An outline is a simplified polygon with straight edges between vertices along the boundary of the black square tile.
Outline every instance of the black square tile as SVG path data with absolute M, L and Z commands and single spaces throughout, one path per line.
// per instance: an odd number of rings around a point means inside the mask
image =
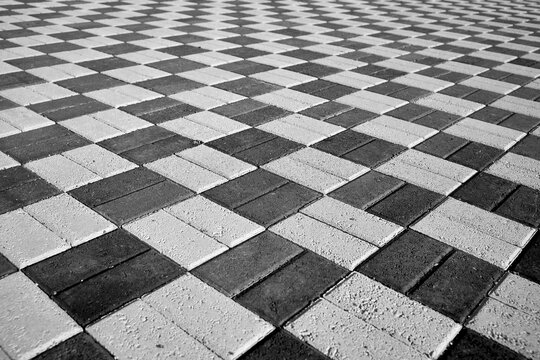
M 528 135 L 517 143 L 511 150 L 511 152 L 524 156 L 540 161 L 540 137 L 533 135 Z
M 359 266 L 356 270 L 372 278 L 393 289 L 402 293 L 406 293 L 416 285 L 452 251 L 452 247 L 424 235 L 411 230 L 408 230 Z
M 374 168 L 396 156 L 407 149 L 406 147 L 383 140 L 379 139 L 376 139 L 342 156 L 346 159 L 371 168 Z
M 78 93 L 85 93 L 109 88 L 124 85 L 126 84 L 122 81 L 103 74 L 98 73 L 96 74 L 88 75 L 69 79 L 60 81 L 55 84 L 65 88 Z
M 507 180 L 483 172 L 476 175 L 455 191 L 451 196 L 455 198 L 481 208 L 488 211 L 492 210 L 504 200 L 510 193 L 516 189 L 517 185 Z
M 344 202 L 359 209 L 364 209 L 368 207 L 386 196 L 396 190 L 404 184 L 404 182 L 400 180 L 384 174 L 374 171 L 369 171 L 369 172 L 352 181 L 332 192 L 328 195 L 331 197 Z
M 495 161 L 498 157 L 502 155 L 504 151 L 492 147 L 474 142 L 471 142 L 447 158 L 448 160 L 479 171 L 483 169 Z
M 245 150 L 238 152 L 234 154 L 235 157 L 257 166 L 261 166 L 269 162 L 280 158 L 286 155 L 298 150 L 304 146 L 291 140 L 290 140 L 279 137 L 275 137 L 275 138 Z
M 309 108 L 301 112 L 301 114 L 314 118 L 318 120 L 325 120 L 336 116 L 352 109 L 352 108 L 346 105 L 331 101 Z
M 258 110 L 268 106 L 269 105 L 252 99 L 247 98 L 230 104 L 227 104 L 211 109 L 212 112 L 231 118 L 234 118 L 240 115 L 246 114 L 256 110 Z
M 148 80 L 137 83 L 135 85 L 157 92 L 164 95 L 170 95 L 178 93 L 183 91 L 187 91 L 195 89 L 203 86 L 203 85 L 194 81 L 187 79 L 174 75 L 167 76 Z
M 445 197 L 444 196 L 411 184 L 407 184 L 402 187 L 370 208 L 369 212 L 403 226 L 407 226 L 432 208 Z
M 538 227 L 540 224 L 540 191 L 523 186 L 520 186 L 517 190 L 508 197 L 496 211 L 497 213 L 517 221 L 522 222 L 534 227 Z
M 73 96 L 36 104 L 29 106 L 30 109 L 52 120 L 57 122 L 110 109 L 112 107 L 82 95 L 75 95 Z
M 280 89 L 280 87 L 275 85 L 271 84 L 258 80 L 246 77 L 240 79 L 227 82 L 215 85 L 215 87 L 244 96 L 249 97 L 253 97 L 271 92 Z
M 347 274 L 347 270 L 326 259 L 308 251 L 294 261 L 237 297 L 236 301 L 275 325 L 282 324 L 318 297 L 327 289 Z
M 345 130 L 333 136 L 327 138 L 311 146 L 312 147 L 331 154 L 337 156 L 341 156 L 357 148 L 366 144 L 374 139 L 374 138 L 368 135 L 354 131 L 350 130 Z
M 286 110 L 275 106 L 267 106 L 245 113 L 233 117 L 234 121 L 235 120 L 250 126 L 258 126 L 279 118 L 285 117 L 287 115 L 291 113 Z
M 437 110 L 430 113 L 413 121 L 415 123 L 439 130 L 443 129 L 458 121 L 460 118 L 460 116 L 452 114 Z
M 441 158 L 445 158 L 449 156 L 467 144 L 469 141 L 465 139 L 442 132 L 440 132 L 426 140 L 415 147 L 415 149 L 431 155 L 433 155 Z
M 502 269 L 466 253 L 461 251 L 456 251 L 421 284 L 417 289 L 413 291 L 411 297 L 458 322 L 463 322 L 466 318 L 486 295 L 503 273 Z
M 359 109 L 353 109 L 327 119 L 325 121 L 332 124 L 347 128 L 350 128 L 366 122 L 379 116 L 378 114 L 363 110 Z
M 246 130 L 226 136 L 210 142 L 207 145 L 230 155 L 253 147 L 259 145 L 276 138 L 276 136 L 270 133 L 255 128 L 251 128 Z
M 303 251 L 299 246 L 269 231 L 266 231 L 239 245 L 191 271 L 191 273 L 198 277 L 222 292 L 231 297 L 238 294 L 272 273 L 298 255 Z

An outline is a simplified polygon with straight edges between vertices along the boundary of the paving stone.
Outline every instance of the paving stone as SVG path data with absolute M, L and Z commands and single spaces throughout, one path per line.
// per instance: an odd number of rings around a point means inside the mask
M 234 154 L 235 157 L 257 166 L 260 166 L 270 162 L 270 161 L 278 159 L 303 147 L 301 144 L 280 137 L 276 137 L 271 140 Z
M 347 130 L 325 139 L 313 145 L 312 147 L 326 152 L 336 156 L 342 156 L 347 153 L 361 146 L 366 144 L 373 139 L 372 137 L 355 131 Z
M 284 328 L 317 349 L 326 353 L 333 359 L 346 358 L 366 359 L 373 358 L 427 359 L 428 357 L 407 346 L 384 332 L 356 317 L 348 312 L 341 309 L 326 300 L 321 300 L 313 305 L 306 313 Z
M 482 170 L 489 165 L 503 153 L 501 150 L 481 144 L 473 142 L 471 142 L 446 159 L 459 164 L 479 171 Z
M 483 172 L 476 175 L 453 193 L 452 196 L 457 199 L 471 204 L 486 210 L 490 211 L 497 207 L 510 193 L 516 189 L 517 185 L 504 179 Z
M 540 312 L 540 301 L 538 288 L 540 285 L 516 275 L 509 273 L 506 277 L 490 295 L 490 297 L 497 300 L 522 312 L 537 317 Z
M 483 360 L 491 359 L 500 360 L 506 359 L 511 360 L 522 360 L 527 359 L 522 355 L 518 354 L 496 341 L 489 339 L 470 329 L 464 328 L 462 331 L 447 350 L 439 359 L 448 360 L 472 358 Z
M 165 209 L 169 213 L 204 233 L 229 247 L 233 247 L 264 230 L 265 229 L 223 207 L 201 196 L 197 196 Z
M 407 293 L 416 285 L 452 251 L 452 248 L 429 237 L 414 231 L 408 230 L 357 268 L 358 271 L 402 293 Z
M 318 220 L 331 225 L 343 231 L 359 238 L 379 247 L 382 246 L 403 230 L 403 228 L 351 206 L 328 197 L 325 197 L 320 200 L 312 204 L 301 210 L 301 212 Z
M 150 247 L 130 234 L 122 230 L 116 230 L 93 240 L 25 268 L 24 273 L 51 296 L 94 276 L 150 249 Z
M 406 226 L 434 207 L 437 203 L 443 199 L 443 196 L 434 192 L 409 184 L 407 184 L 373 206 L 368 211 L 371 213 L 382 217 L 400 225 Z
M 0 254 L 0 278 L 5 277 L 5 276 L 17 271 L 18 270 L 7 258 Z
M 276 358 L 306 360 L 323 360 L 328 359 L 326 356 L 307 345 L 287 332 L 282 330 L 274 332 L 257 345 L 248 353 L 240 358 L 243 360 L 253 360 L 257 359 L 262 360 L 268 360 Z
M 236 358 L 271 332 L 274 327 L 247 310 L 232 300 L 221 294 L 201 281 L 190 275 L 186 275 L 145 297 L 143 301 L 171 319 L 174 323 L 196 339 L 202 342 L 221 357 L 228 359 Z
M 292 214 L 302 207 L 311 202 L 320 196 L 318 193 L 295 183 L 288 183 L 261 196 L 247 203 L 236 208 L 235 211 L 263 226 L 267 227 L 280 220 Z
M 286 179 L 262 169 L 259 169 L 207 191 L 203 195 L 223 206 L 233 209 L 271 191 L 287 183 Z
M 2 319 L 0 329 L 2 349 L 13 359 L 29 359 L 57 343 L 69 338 L 80 332 L 81 328 L 36 286 L 20 272 L 1 279 L 1 305 L 0 319 Z M 27 304 L 25 312 L 21 313 L 16 309 L 21 306 L 21 302 Z M 21 336 L 10 336 L 10 334 L 25 334 Z
M 437 357 L 441 354 L 448 344 L 457 334 L 461 330 L 461 326 L 442 315 L 402 295 L 361 274 L 354 273 L 326 294 L 324 298 L 340 308 L 381 330 L 419 352 L 432 357 Z
M 67 194 L 63 194 L 28 206 L 23 209 L 54 232 L 71 245 L 76 245 L 84 242 L 115 229 L 114 225 Z
M 525 133 L 473 119 L 469 118 L 466 118 L 444 130 L 447 133 L 481 143 L 490 146 L 504 150 L 507 150 L 514 145 L 518 141 L 526 135 Z
M 93 359 L 100 360 L 112 360 L 113 358 L 109 352 L 105 349 L 99 343 L 86 333 L 80 333 L 59 344 L 34 358 L 36 360 L 54 360 L 52 359 L 63 360 L 75 359 L 82 360 L 89 360 Z
M 407 147 L 379 139 L 376 139 L 344 155 L 344 158 L 371 168 L 374 168 L 383 163 L 389 160 L 408 148 Z
M 527 314 L 515 309 L 496 300 L 490 298 L 486 302 L 475 316 L 471 320 L 467 326 L 487 337 L 492 339 L 527 357 L 533 358 L 537 358 L 540 346 L 538 338 L 534 335 L 540 325 L 540 321 L 538 317 Z
M 245 292 L 236 298 L 239 303 L 276 325 L 282 324 L 312 301 L 320 296 L 324 291 L 335 283 L 346 274 L 346 270 L 323 258 L 310 252 L 307 252 Z
M 0 192 L 0 213 L 3 213 L 23 207 L 52 196 L 59 194 L 59 190 L 44 180 L 40 179 L 37 179 L 32 181 L 23 182 L 16 186 L 7 189 Z
M 294 244 L 271 232 L 267 231 L 252 238 L 246 242 L 198 267 L 192 271 L 193 274 L 216 288 L 231 297 L 237 295 L 255 283 L 269 275 L 302 252 L 301 248 Z
M 462 138 L 455 136 L 453 136 L 443 132 L 441 132 L 426 140 L 414 147 L 415 149 L 437 157 L 446 158 L 459 149 L 466 145 L 468 141 Z
M 375 171 L 370 171 L 329 194 L 329 196 L 346 203 L 359 209 L 364 209 L 381 199 L 401 186 L 403 182 L 395 178 L 380 173 Z
M 527 224 L 536 227 L 540 226 L 540 191 L 529 188 L 521 185 L 510 197 L 503 202 L 501 206 L 497 208 L 496 213 Z
M 182 275 L 184 271 L 179 265 L 153 250 L 150 250 L 107 271 L 101 273 L 83 282 L 60 293 L 56 297 L 57 302 L 80 324 L 86 325 L 114 310 L 126 303 Z
M 492 174 L 520 184 L 525 185 L 537 190 L 540 190 L 540 183 L 538 175 L 540 174 L 540 161 L 520 155 L 512 153 L 506 153 L 504 156 L 488 168 L 487 172 Z
M 173 356 L 194 359 L 219 359 L 216 355 L 207 348 L 149 305 L 139 299 L 120 310 L 87 328 L 89 333 L 99 340 L 115 357 L 122 358 L 167 358 Z
M 483 298 L 497 280 L 503 274 L 501 269 L 486 262 L 460 251 L 454 253 L 438 268 L 415 290 L 411 293 L 412 298 L 459 322 L 463 321 Z
M 512 148 L 512 152 L 520 155 L 529 157 L 540 161 L 540 137 L 532 135 L 528 135 Z

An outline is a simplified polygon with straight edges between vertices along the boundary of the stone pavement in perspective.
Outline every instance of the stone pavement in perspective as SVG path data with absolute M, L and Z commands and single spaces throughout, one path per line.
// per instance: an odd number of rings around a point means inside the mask
M 0 359 L 295 359 L 540 359 L 540 2 L 536 0 L 73 0 L 58 1 L 0 0 Z

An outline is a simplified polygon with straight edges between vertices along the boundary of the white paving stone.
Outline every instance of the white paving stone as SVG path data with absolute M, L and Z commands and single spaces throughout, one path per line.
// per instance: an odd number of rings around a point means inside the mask
M 275 120 L 259 126 L 257 128 L 288 139 L 305 145 L 310 145 L 320 141 L 328 137 L 318 132 L 313 131 L 285 122 L 279 120 Z
M 143 120 L 137 117 L 119 110 L 117 109 L 111 109 L 88 115 L 93 118 L 117 129 L 124 133 L 132 132 L 133 131 L 151 126 L 153 125 L 150 122 Z
M 235 246 L 261 232 L 265 230 L 263 227 L 201 196 L 197 196 L 164 209 L 169 213 L 223 244 L 229 247 Z
M 281 89 L 276 91 L 257 96 L 252 99 L 283 108 L 290 111 L 298 112 L 313 106 L 326 102 L 327 100 L 316 96 L 289 89 Z
M 152 170 L 157 172 L 166 177 L 196 192 L 202 192 L 217 185 L 227 181 L 228 179 L 215 173 L 191 162 L 174 155 L 171 156 L 154 161 L 145 165 L 147 167 Z
M 125 226 L 126 229 L 187 269 L 190 270 L 227 250 L 227 247 L 170 214 L 162 210 L 133 222 Z
M 333 359 L 339 360 L 350 359 L 360 360 L 383 359 L 429 359 L 423 355 L 368 323 L 343 310 L 323 298 L 285 328 L 287 330 Z
M 219 138 L 227 135 L 227 134 L 211 128 L 183 118 L 177 119 L 161 123 L 159 126 L 179 134 L 188 138 L 204 142 L 208 142 Z
M 384 115 L 369 121 L 361 124 L 353 128 L 353 130 L 360 132 L 395 143 L 405 146 L 410 148 L 417 145 L 437 133 L 437 130 L 392 117 Z
M 225 177 L 229 180 L 245 174 L 256 169 L 256 167 L 240 160 L 204 145 L 200 145 L 177 153 L 178 156 L 205 168 L 213 172 Z
M 364 90 L 360 91 L 343 96 L 335 100 L 340 103 L 365 110 L 381 114 L 388 112 L 407 103 L 406 101 L 379 94 Z
M 355 88 L 362 89 L 383 83 L 385 80 L 371 76 L 365 75 L 350 71 L 345 71 L 339 73 L 330 75 L 323 78 L 324 80 Z
M 263 166 L 263 168 L 277 174 L 320 192 L 325 194 L 339 187 L 347 182 L 345 179 L 336 176 L 330 173 L 320 170 L 305 163 L 296 160 L 291 156 L 287 156 L 273 161 Z
M 249 126 L 221 115 L 207 111 L 204 111 L 189 115 L 185 118 L 188 120 L 209 128 L 221 133 L 230 134 L 238 132 L 250 128 Z
M 483 90 L 500 93 L 501 94 L 507 94 L 519 88 L 519 85 L 506 82 L 478 76 L 474 76 L 461 82 L 460 85 L 462 85 L 480 89 Z
M 22 107 L 16 107 L 14 108 L 8 109 L 0 111 L 0 120 L 22 131 L 26 131 L 35 129 L 54 124 L 52 121 L 26 108 Z
M 301 212 L 318 220 L 331 225 L 343 231 L 361 239 L 369 242 L 377 247 L 381 247 L 401 232 L 404 228 L 393 223 L 329 197 L 323 197 L 323 198 L 301 210 Z
M 224 359 L 235 359 L 269 334 L 275 328 L 243 307 L 203 282 L 188 274 L 167 285 L 143 298 L 143 300 L 188 333 Z
M 94 142 L 98 142 L 106 139 L 118 136 L 124 134 L 121 131 L 111 126 L 93 118 L 89 116 L 85 116 L 81 117 L 75 118 L 60 122 L 61 125 L 82 136 Z
M 511 112 L 515 112 L 521 114 L 534 117 L 537 117 L 540 112 L 540 103 L 533 101 L 512 96 L 505 96 L 502 98 L 497 100 L 490 104 L 490 106 L 503 109 Z
M 418 74 L 407 74 L 392 80 L 393 82 L 413 87 L 419 88 L 433 92 L 437 92 L 442 90 L 453 85 L 453 83 L 448 81 L 438 79 Z
M 30 359 L 46 350 L 78 333 L 83 330 L 70 317 L 31 281 L 19 271 L 0 280 L 0 346 L 12 359 L 21 360 Z M 21 311 L 22 305 L 25 311 Z
M 19 162 L 18 162 L 6 154 L 2 152 L 0 152 L 0 170 L 6 169 L 12 167 L 19 165 L 20 165 Z
M 517 309 L 532 316 L 540 317 L 540 285 L 536 283 L 514 274 L 508 273 L 507 277 L 499 285 L 490 296 L 491 297 L 507 305 Z
M 0 245 L 1 253 L 5 255 L 8 259 L 18 267 L 22 268 L 61 252 L 69 248 L 68 244 L 59 237 L 28 214 L 22 210 L 16 210 L 14 211 L 0 215 L 0 230 L 2 234 L 0 238 Z
M 461 116 L 467 116 L 472 113 L 479 110 L 484 107 L 484 105 L 467 100 L 454 97 L 438 93 L 434 93 L 416 100 L 415 99 L 414 103 L 431 108 L 442 111 Z
M 37 160 L 26 164 L 25 167 L 26 167 L 60 189 L 66 191 L 82 186 L 88 183 L 100 180 L 100 176 L 70 159 L 61 155 L 54 155 L 49 157 Z
M 101 216 L 67 194 L 63 194 L 35 203 L 24 208 L 24 210 L 66 241 L 71 245 L 77 245 L 84 242 L 111 231 L 115 229 L 115 225 L 105 219 Z
M 540 317 L 530 315 L 502 303 L 497 300 L 489 298 L 476 315 L 472 319 L 467 326 L 485 336 L 492 339 L 529 358 L 536 359 L 540 359 L 540 321 Z
M 178 359 L 182 358 L 195 360 L 218 359 L 217 355 L 213 353 L 207 348 L 143 301 L 137 300 L 109 316 L 90 326 L 86 331 L 91 335 L 117 358 L 122 359 Z
M 511 147 L 518 141 L 526 135 L 526 133 L 501 126 L 470 118 L 466 118 L 444 130 L 444 132 L 473 141 L 504 150 L 507 150 Z
M 364 275 L 358 273 L 354 273 L 324 296 L 330 302 L 380 330 L 420 352 L 430 357 L 437 358 L 461 329 L 461 325 L 431 309 L 417 302 L 410 299 L 406 296 L 388 288 Z
M 515 182 L 521 184 L 528 186 L 537 190 L 540 190 L 540 161 L 524 156 L 512 153 L 507 153 L 485 171 L 489 173 Z
M 109 177 L 129 170 L 138 166 L 121 157 L 97 145 L 93 144 L 71 150 L 63 153 L 63 156 L 81 165 L 102 177 Z
M 367 242 L 305 215 L 301 214 L 297 214 L 273 226 L 270 230 L 288 239 L 329 259 L 351 270 L 353 269 L 377 250 L 377 247 Z
M 352 162 L 329 154 L 313 148 L 308 147 L 288 155 L 293 159 L 323 171 L 347 180 L 351 180 L 369 171 L 369 168 L 357 164 Z

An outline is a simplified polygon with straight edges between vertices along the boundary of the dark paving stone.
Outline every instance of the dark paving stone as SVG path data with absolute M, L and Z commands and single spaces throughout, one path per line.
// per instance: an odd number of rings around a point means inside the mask
M 162 109 L 141 114 L 137 115 L 143 119 L 152 123 L 157 124 L 167 121 L 176 119 L 190 115 L 201 111 L 201 109 L 188 104 L 181 103 L 176 105 Z
M 369 171 L 369 172 L 352 181 L 329 194 L 331 197 L 346 203 L 360 209 L 365 209 L 394 191 L 404 184 L 404 182 L 390 176 L 374 171 Z
M 179 135 L 173 135 L 173 136 L 148 144 L 120 153 L 120 155 L 137 164 L 142 165 L 162 158 L 195 146 L 199 144 L 199 142 Z
M 348 271 L 332 262 L 310 252 L 308 252 L 237 297 L 236 301 L 275 325 L 280 325 L 302 309 L 340 279 L 346 275 Z
M 347 128 L 353 127 L 368 121 L 375 118 L 375 117 L 380 116 L 375 113 L 359 109 L 353 109 L 336 116 L 324 120 L 329 123 Z
M 465 97 L 464 99 L 478 103 L 486 105 L 489 104 L 502 97 L 504 95 L 494 92 L 492 92 L 483 90 L 479 90 Z
M 254 57 L 266 55 L 268 54 L 267 52 L 251 48 L 245 47 L 236 47 L 238 48 L 228 49 L 220 52 L 230 55 L 245 59 L 248 59 Z
M 396 83 L 392 82 L 386 82 L 367 88 L 368 91 L 373 92 L 384 95 L 388 95 L 399 91 L 408 88 L 408 86 L 406 85 Z
M 248 60 L 239 61 L 219 66 L 219 68 L 225 70 L 240 74 L 241 75 L 247 76 L 266 71 L 275 69 L 271 66 L 253 62 Z
M 465 86 L 463 85 L 458 84 L 451 86 L 440 91 L 439 93 L 450 96 L 459 98 L 463 98 L 473 93 L 478 90 L 477 88 Z
M 167 206 L 174 204 L 192 196 L 193 192 L 186 188 L 171 181 L 167 180 L 129 194 L 122 197 L 100 205 L 93 209 L 98 212 L 110 220 L 119 225 L 127 222 Z
M 238 115 L 233 118 L 235 120 L 250 126 L 258 126 L 279 118 L 285 117 L 287 115 L 291 113 L 286 110 L 278 107 L 272 106 L 265 106 L 267 107 L 260 108 L 253 111 Z
M 166 95 L 170 95 L 178 93 L 184 91 L 192 90 L 203 86 L 203 85 L 194 81 L 187 79 L 174 75 L 143 81 L 135 84 L 135 85 Z
M 239 245 L 219 256 L 193 270 L 193 274 L 224 293 L 228 296 L 233 297 L 275 271 L 283 265 L 303 251 L 299 246 L 269 231 L 266 231 Z
M 0 278 L 15 272 L 18 270 L 16 266 L 11 263 L 11 262 L 0 253 Z
M 295 86 L 291 88 L 293 90 L 309 94 L 313 94 L 320 91 L 331 88 L 338 85 L 332 82 L 320 79 L 316 79 L 318 80 L 311 81 L 301 84 Z
M 116 69 L 137 65 L 136 63 L 123 59 L 115 57 L 103 58 L 105 59 L 94 60 L 83 62 L 77 64 L 97 72 L 103 72 Z
M 282 186 L 269 192 L 254 200 L 235 209 L 236 212 L 254 221 L 263 226 L 267 227 L 284 218 L 294 213 L 304 206 L 320 197 L 320 194 L 310 189 L 292 182 L 290 182 Z
M 167 130 L 161 127 L 155 126 L 150 127 L 138 130 L 100 142 L 99 145 L 117 154 L 148 144 L 150 144 L 176 135 L 176 133 Z
M 227 82 L 216 85 L 215 87 L 244 96 L 249 97 L 253 97 L 264 94 L 280 89 L 280 87 L 275 85 L 271 84 L 258 80 L 246 77 L 240 79 Z
M 540 124 L 540 118 L 536 117 L 532 117 L 519 114 L 515 114 L 500 122 L 498 125 L 504 126 L 509 128 L 514 129 L 519 131 L 528 132 Z
M 30 48 L 40 52 L 47 54 L 58 53 L 56 52 L 70 51 L 82 49 L 83 47 L 72 43 L 66 42 L 56 42 L 56 43 L 34 46 Z M 78 65 L 90 68 L 84 63 L 78 63 Z
M 235 157 L 257 166 L 261 166 L 271 161 L 278 159 L 303 147 L 303 145 L 290 140 L 279 137 L 272 138 L 273 139 L 245 150 L 238 152 L 234 154 Z
M 78 93 L 84 93 L 99 90 L 105 89 L 118 86 L 125 85 L 123 81 L 113 78 L 103 74 L 98 73 L 90 75 L 78 77 L 60 81 L 55 84 L 65 88 Z
M 105 178 L 99 181 L 88 184 L 71 191 L 69 194 L 81 202 L 90 207 L 94 207 L 156 184 L 166 180 L 166 178 L 145 168 L 140 167 L 120 174 Z
M 424 235 L 411 230 L 408 230 L 358 267 L 356 270 L 402 293 L 406 293 L 411 289 L 426 275 L 435 267 L 452 251 L 452 247 Z
M 89 335 L 83 332 L 76 335 L 33 358 L 33 360 L 113 360 L 114 358 L 111 354 Z
M 495 212 L 515 220 L 537 227 L 540 225 L 540 191 L 524 186 L 520 186 L 509 198 L 505 200 L 501 206 Z
M 181 276 L 186 271 L 177 264 L 154 250 L 150 250 L 123 263 L 109 270 L 99 274 L 55 296 L 56 301 L 81 325 L 86 325 L 130 301 L 139 297 Z
M 21 166 L 17 166 L 0 171 L 0 191 L 2 191 L 14 187 L 18 186 L 26 182 L 33 181 L 41 178 L 32 172 Z
M 0 111 L 12 108 L 19 107 L 20 105 L 13 102 L 4 98 L 0 97 Z
M 303 49 L 297 49 L 299 50 L 294 50 L 283 53 L 282 54 L 282 55 L 287 56 L 298 58 L 307 61 L 315 60 L 320 58 L 327 57 L 327 56 L 328 55 L 317 52 Z M 308 33 L 304 33 L 301 35 L 308 35 Z M 287 31 L 288 31 L 293 29 L 287 29 Z M 281 31 L 275 31 L 279 33 Z
M 528 135 L 517 143 L 511 150 L 511 152 L 516 153 L 520 155 L 535 159 L 540 161 L 540 137 L 532 135 Z
M 350 130 L 346 130 L 335 135 L 325 139 L 311 146 L 312 147 L 331 154 L 337 156 L 341 156 L 361 146 L 366 144 L 374 139 L 374 138 L 368 135 L 360 133 L 355 131 Z
M 205 145 L 207 145 L 223 152 L 231 155 L 236 153 L 259 145 L 276 138 L 276 135 L 254 128 L 253 128 L 226 136 L 210 142 Z
M 179 58 L 167 60 L 146 64 L 150 67 L 174 74 L 180 73 L 198 69 L 205 67 L 203 64 L 193 61 L 185 59 Z
M 417 289 L 413 291 L 411 297 L 416 300 L 451 318 L 457 322 L 463 322 L 465 319 L 484 297 L 498 279 L 503 274 L 503 270 L 495 266 L 466 253 L 461 251 L 456 251 L 420 285 Z
M 456 338 L 455 338 L 447 349 L 439 359 L 442 360 L 523 360 L 528 359 L 524 356 L 516 353 L 503 345 L 480 334 L 468 328 L 464 328 Z
M 159 98 L 145 101 L 122 107 L 119 109 L 133 115 L 139 116 L 161 110 L 183 104 L 181 102 L 171 98 L 167 97 L 163 97 Z
M 540 284 L 540 261 L 537 260 L 540 259 L 540 233 L 537 232 L 533 238 L 529 242 L 518 258 L 513 264 L 511 270 L 516 273 L 530 280 Z
M 5 62 L 9 64 L 17 67 L 23 70 L 27 70 L 35 68 L 44 67 L 48 67 L 65 63 L 67 62 L 53 56 L 47 55 L 39 55 L 37 56 L 28 57 L 18 58 L 20 59 L 5 60 Z
M 301 112 L 301 114 L 320 120 L 325 120 L 329 118 L 334 117 L 352 109 L 351 107 L 346 105 L 335 102 L 330 101 L 307 109 Z
M 382 217 L 400 225 L 406 226 L 434 207 L 444 196 L 428 190 L 409 184 L 407 184 L 373 206 L 368 211 L 371 213 Z
M 201 48 L 189 45 L 179 45 L 179 46 L 163 48 L 159 49 L 159 51 L 168 54 L 179 57 L 195 54 L 207 51 Z
M 379 139 L 376 139 L 342 156 L 346 159 L 371 168 L 374 168 L 389 160 L 407 149 L 406 147 L 383 140 Z
M 231 118 L 234 118 L 240 115 L 246 114 L 256 110 L 268 107 L 268 105 L 264 103 L 251 99 L 247 98 L 234 103 L 228 104 L 215 108 L 211 109 L 212 112 Z
M 495 161 L 499 156 L 503 154 L 502 150 L 474 142 L 471 142 L 446 159 L 459 164 L 480 171 Z
M 228 208 L 233 209 L 271 191 L 287 183 L 289 181 L 264 169 L 259 169 L 254 171 L 213 188 L 203 193 L 203 195 L 216 202 Z
M 299 73 L 318 78 L 320 78 L 342 71 L 339 69 L 319 64 L 306 62 L 308 63 L 304 63 L 287 67 L 284 69 L 291 71 Z
M 455 198 L 489 211 L 493 210 L 502 201 L 517 187 L 517 185 L 507 180 L 485 173 L 479 173 L 456 190 L 451 196 Z
M 0 214 L 23 207 L 44 199 L 62 193 L 57 188 L 42 179 L 37 179 L 32 181 L 24 182 L 18 185 L 2 191 L 0 191 Z
M 415 123 L 439 130 L 445 128 L 458 121 L 460 118 L 459 116 L 441 111 L 434 111 L 418 119 L 414 120 Z
M 294 336 L 283 330 L 279 330 L 266 337 L 263 341 L 258 344 L 251 350 L 239 359 L 244 360 L 273 360 L 277 359 L 290 360 L 327 360 L 329 358 L 320 353 L 316 350 Z
M 147 50 L 146 48 L 132 44 L 128 43 L 120 43 L 118 44 L 102 46 L 94 48 L 94 50 L 102 52 L 107 54 L 116 56 L 129 53 L 143 50 Z
M 412 87 L 407 87 L 407 88 L 396 92 L 391 94 L 391 97 L 399 99 L 408 101 L 412 101 L 426 96 L 430 94 L 431 94 L 431 92 L 423 89 Z
M 4 90 L 16 87 L 32 85 L 45 82 L 45 80 L 26 72 L 22 71 L 21 72 L 17 72 L 5 74 L 0 75 L 0 90 Z
M 24 273 L 40 286 L 48 295 L 53 295 L 77 284 L 138 255 L 149 250 L 149 246 L 124 230 L 116 230 L 109 233 L 30 266 L 24 269 Z
M 3 138 L 0 139 L 0 151 L 4 152 L 18 161 L 23 163 L 49 156 L 90 144 L 89 141 L 59 125 L 52 125 L 46 127 L 28 131 Z
M 465 139 L 455 136 L 446 133 L 440 132 L 421 143 L 415 147 L 415 149 L 444 159 L 462 147 L 466 145 L 469 141 Z
M 80 95 L 73 96 L 36 104 L 29 106 L 30 109 L 54 121 L 61 121 L 97 112 L 106 110 L 111 108 L 111 106 L 102 103 L 96 100 Z

